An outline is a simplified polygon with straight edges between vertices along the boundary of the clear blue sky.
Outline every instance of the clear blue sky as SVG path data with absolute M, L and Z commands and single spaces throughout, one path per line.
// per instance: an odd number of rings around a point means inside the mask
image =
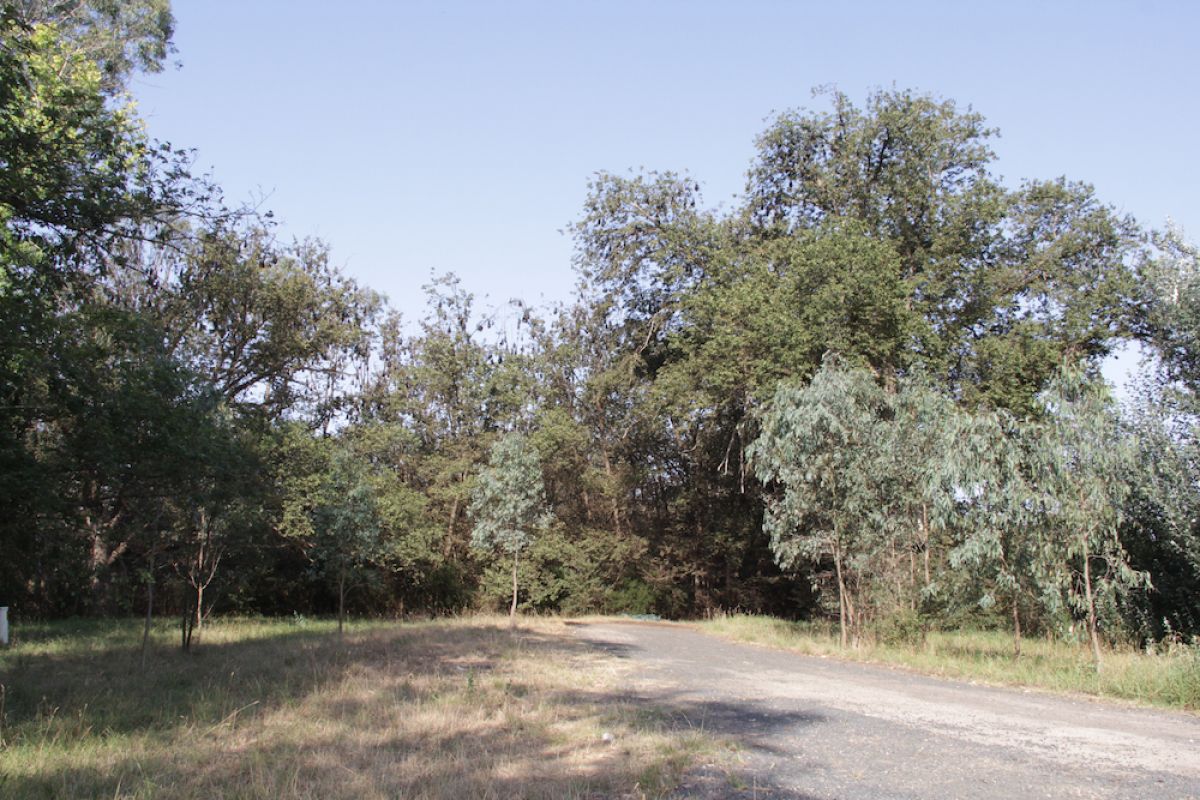
M 137 79 L 135 90 L 152 136 L 197 149 L 199 166 L 211 170 L 235 201 L 261 192 L 289 235 L 317 235 L 331 244 L 334 260 L 363 282 L 385 293 L 411 321 L 421 310 L 420 288 L 432 272 L 454 271 L 485 303 L 500 304 L 513 295 L 533 302 L 566 300 L 572 292 L 571 241 L 558 231 L 578 217 L 591 173 L 639 168 L 687 171 L 701 183 L 708 204 L 730 203 L 752 158 L 754 138 L 774 111 L 813 105 L 811 87 L 833 83 L 860 102 L 873 86 L 916 88 L 970 105 L 1001 131 L 996 169 L 1008 182 L 1061 175 L 1094 183 L 1102 199 L 1156 227 L 1171 215 L 1194 239 L 1200 237 L 1198 136 L 1200 3 L 1188 2 L 646 2 L 361 2 L 234 0 L 175 0 L 179 69 Z

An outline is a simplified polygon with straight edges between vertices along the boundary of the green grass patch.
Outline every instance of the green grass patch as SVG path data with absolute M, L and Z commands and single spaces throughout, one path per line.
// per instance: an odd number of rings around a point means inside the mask
M 1012 636 L 1002 631 L 931 631 L 915 644 L 860 642 L 856 647 L 840 648 L 836 626 L 825 623 L 792 622 L 768 617 L 730 614 L 697 624 L 702 630 L 740 641 L 757 643 L 812 655 L 901 666 L 927 674 L 1004 685 L 1037 688 L 1060 692 L 1073 692 L 1167 708 L 1200 711 L 1200 646 L 1177 645 L 1149 652 L 1128 648 L 1106 648 L 1099 673 L 1095 670 L 1087 646 L 1038 637 L 1023 639 L 1021 658 L 1014 658 Z

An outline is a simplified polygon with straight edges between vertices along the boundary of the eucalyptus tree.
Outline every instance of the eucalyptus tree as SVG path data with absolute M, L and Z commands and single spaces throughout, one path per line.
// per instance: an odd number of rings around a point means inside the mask
M 397 585 L 396 580 L 419 580 L 423 572 L 430 570 L 436 529 L 425 512 L 426 498 L 406 483 L 404 455 L 403 433 L 375 423 L 349 425 L 334 436 L 316 436 L 299 422 L 280 426 L 273 439 L 272 466 L 280 496 L 279 507 L 274 516 L 277 531 L 287 544 L 302 554 L 312 576 L 332 592 L 341 634 L 351 591 L 365 591 L 386 602 L 392 599 L 384 592 L 395 591 L 401 603 L 408 586 Z
M 1200 455 L 1194 413 L 1194 400 L 1182 387 L 1160 384 L 1161 375 L 1145 380 L 1135 401 L 1123 410 L 1123 422 L 1135 453 L 1130 472 L 1131 491 L 1120 535 L 1132 566 L 1149 574 L 1153 587 L 1132 592 L 1125 604 L 1125 616 L 1132 631 L 1143 637 L 1187 636 L 1200 631 L 1200 550 Z
M 328 471 L 324 476 L 319 500 L 312 511 L 314 537 L 309 541 L 308 554 L 321 574 L 335 588 L 337 600 L 338 634 L 343 634 L 347 591 L 366 577 L 366 568 L 382 559 L 384 548 L 378 500 L 365 468 L 345 447 L 335 444 Z
M 879 503 L 877 457 L 887 399 L 872 373 L 862 368 L 843 368 L 829 358 L 807 386 L 782 383 L 758 419 L 761 431 L 747 451 L 756 476 L 769 488 L 763 526 L 769 532 L 771 547 L 781 567 L 793 568 L 805 561 L 821 563 L 832 560 L 837 594 L 841 645 L 846 647 L 851 631 L 857 632 L 856 598 L 862 578 L 861 567 L 878 545 L 872 520 Z
M 1007 602 L 1011 616 L 1015 658 L 1021 655 L 1022 609 L 1030 607 L 1055 609 L 1059 588 L 1051 579 L 1062 557 L 1047 537 L 1044 498 L 1034 479 L 1031 451 L 1037 436 L 1030 436 L 1028 425 L 1005 411 L 992 412 L 980 410 L 972 414 L 960 414 L 955 417 L 945 457 L 944 497 L 958 508 L 954 547 L 949 554 L 949 567 L 965 572 L 972 600 L 985 609 Z
M 510 624 L 514 624 L 518 599 L 518 564 L 520 555 L 538 533 L 546 528 L 552 518 L 545 503 L 543 479 L 536 452 L 524 436 L 515 432 L 501 437 L 492 447 L 487 465 L 476 476 L 468 509 L 474 522 L 471 545 L 481 550 L 498 549 L 512 558 L 512 596 L 510 608 Z
M 887 415 L 881 430 L 881 439 L 876 443 L 881 489 L 877 517 L 892 543 L 893 561 L 898 556 L 908 561 L 906 570 L 903 564 L 890 564 L 898 602 L 906 598 L 913 609 L 937 591 L 935 576 L 941 572 L 947 558 L 958 510 L 954 502 L 950 460 L 953 456 L 954 432 L 964 414 L 951 397 L 934 383 L 926 373 L 918 371 L 894 382 L 894 390 L 887 393 Z M 903 571 L 908 571 L 908 591 L 902 591 Z M 921 562 L 920 578 L 915 560 L 919 554 Z
M 1119 535 L 1130 488 L 1129 480 L 1134 454 L 1130 440 L 1121 430 L 1115 408 L 1106 386 L 1077 368 L 1063 368 L 1040 398 L 1046 415 L 1036 430 L 1033 454 L 1035 487 L 1047 497 L 1049 546 L 1056 553 L 1055 568 L 1049 575 L 1070 609 L 1084 617 L 1096 667 L 1101 665 L 1097 609 L 1101 602 L 1111 602 L 1131 588 L 1148 585 L 1148 575 L 1132 569 Z

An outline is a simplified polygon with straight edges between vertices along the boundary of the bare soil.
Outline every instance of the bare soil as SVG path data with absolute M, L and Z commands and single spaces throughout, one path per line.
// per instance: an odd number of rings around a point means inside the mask
M 627 663 L 629 696 L 664 710 L 673 725 L 701 728 L 732 745 L 733 758 L 714 761 L 688 774 L 676 798 L 1200 798 L 1200 717 L 1184 713 L 1149 710 L 1028 690 L 996 688 L 922 676 L 899 670 L 814 657 L 718 639 L 682 625 L 603 623 L 577 625 L 576 635 Z

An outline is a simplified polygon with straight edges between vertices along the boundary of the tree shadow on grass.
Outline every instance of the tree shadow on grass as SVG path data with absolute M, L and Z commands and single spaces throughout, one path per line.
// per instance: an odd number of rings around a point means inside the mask
M 0 682 L 5 688 L 5 737 L 10 743 L 41 734 L 70 739 L 100 733 L 108 735 L 156 731 L 166 733 L 181 726 L 215 724 L 240 708 L 257 706 L 260 710 L 334 680 L 358 657 L 354 646 L 339 649 L 334 638 L 316 632 L 300 630 L 240 641 L 203 644 L 190 652 L 159 646 L 150 651 L 143 669 L 139 650 L 122 646 L 80 648 L 79 652 L 60 652 L 15 657 L 0 675 Z
M 758 736 L 822 721 L 817 715 L 773 712 L 754 703 L 696 701 L 668 692 L 646 697 L 579 686 L 598 657 L 591 648 L 564 637 L 526 628 L 511 633 L 496 624 L 458 624 L 384 628 L 348 635 L 341 645 L 335 636 L 300 630 L 260 638 L 207 643 L 195 655 L 157 651 L 142 674 L 128 648 L 27 658 L 0 676 L 8 694 L 1 763 L 17 769 L 0 769 L 0 796 L 41 797 L 496 797 L 595 798 L 667 794 L 714 737 L 753 747 Z M 739 797 L 742 790 L 732 774 L 716 768 L 702 785 L 688 772 L 687 797 Z M 797 794 L 758 781 L 757 797 L 798 798 Z

